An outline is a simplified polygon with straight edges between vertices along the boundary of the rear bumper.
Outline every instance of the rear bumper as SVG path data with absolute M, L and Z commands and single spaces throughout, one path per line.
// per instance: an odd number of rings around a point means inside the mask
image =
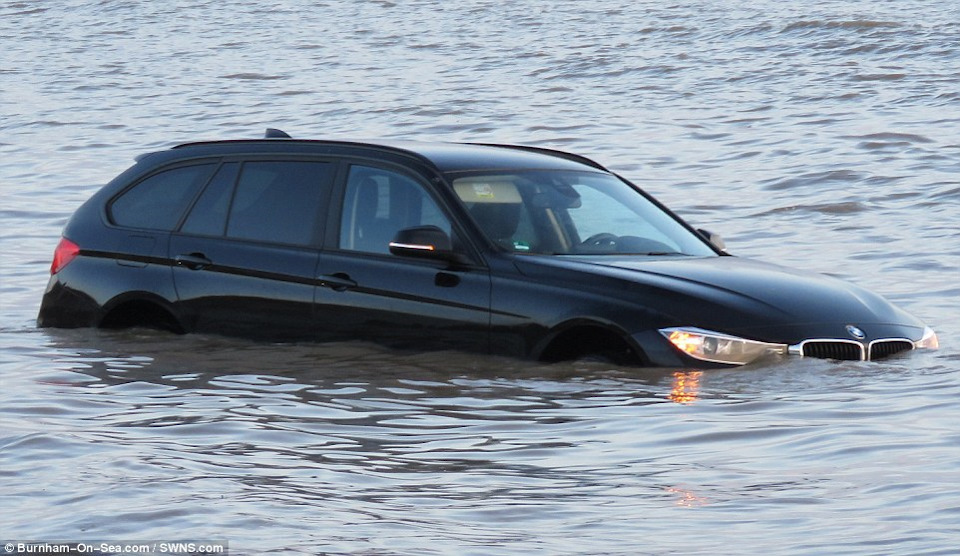
M 42 327 L 75 328 L 96 326 L 100 319 L 100 308 L 94 299 L 88 295 L 66 286 L 55 275 L 51 278 L 41 302 L 41 305 L 37 319 L 37 326 Z

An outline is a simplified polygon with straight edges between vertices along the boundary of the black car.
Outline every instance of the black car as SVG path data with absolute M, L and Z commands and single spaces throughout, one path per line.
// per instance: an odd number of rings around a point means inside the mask
M 879 296 L 840 280 L 728 255 L 717 237 L 693 228 L 633 184 L 584 157 L 548 149 L 505 145 L 295 140 L 274 129 L 263 139 L 191 143 L 143 156 L 80 207 L 64 228 L 38 318 L 39 326 L 159 327 L 179 332 L 202 331 L 278 340 L 370 341 L 401 348 L 466 350 L 555 361 L 588 357 L 646 366 L 703 367 L 739 365 L 777 354 L 868 361 L 911 349 L 938 347 L 933 330 Z

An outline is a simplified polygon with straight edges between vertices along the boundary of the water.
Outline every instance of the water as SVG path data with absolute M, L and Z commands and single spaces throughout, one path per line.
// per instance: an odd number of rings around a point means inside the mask
M 954 554 L 960 543 L 960 165 L 960 11 L 953 2 L 855 0 L 790 3 L 472 1 L 123 2 L 119 0 L 0 3 L 0 242 L 0 536 L 0 540 L 131 542 L 151 540 L 228 541 L 232 554 L 637 554 Z M 938 329 L 943 349 L 872 363 L 797 360 L 727 371 L 637 370 L 582 364 L 545 365 L 451 353 L 403 354 L 365 345 L 269 345 L 201 335 L 179 337 L 152 331 L 36 330 L 33 324 L 59 231 L 74 208 L 141 153 L 192 140 L 259 136 L 268 125 L 301 137 L 371 137 L 510 142 L 559 147 L 591 156 L 644 186 L 696 225 L 721 233 L 734 253 L 841 276 L 880 292 Z

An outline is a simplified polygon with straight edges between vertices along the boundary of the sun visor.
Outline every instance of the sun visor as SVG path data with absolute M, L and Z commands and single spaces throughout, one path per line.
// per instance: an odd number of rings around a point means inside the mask
M 488 177 L 478 178 L 472 177 L 458 179 L 453 182 L 454 189 L 461 200 L 465 203 L 518 204 L 523 201 L 514 183 L 505 179 L 492 179 Z

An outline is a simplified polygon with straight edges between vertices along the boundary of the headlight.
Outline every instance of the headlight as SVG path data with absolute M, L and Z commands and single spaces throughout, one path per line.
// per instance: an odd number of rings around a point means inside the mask
M 924 330 L 922 338 L 914 344 L 916 349 L 931 349 L 935 350 L 939 348 L 939 342 L 936 334 L 928 325 Z
M 691 327 L 672 327 L 658 330 L 666 338 L 679 350 L 697 359 L 705 361 L 740 365 L 749 363 L 767 354 L 786 354 L 789 347 L 785 344 L 779 344 L 767 343 Z

